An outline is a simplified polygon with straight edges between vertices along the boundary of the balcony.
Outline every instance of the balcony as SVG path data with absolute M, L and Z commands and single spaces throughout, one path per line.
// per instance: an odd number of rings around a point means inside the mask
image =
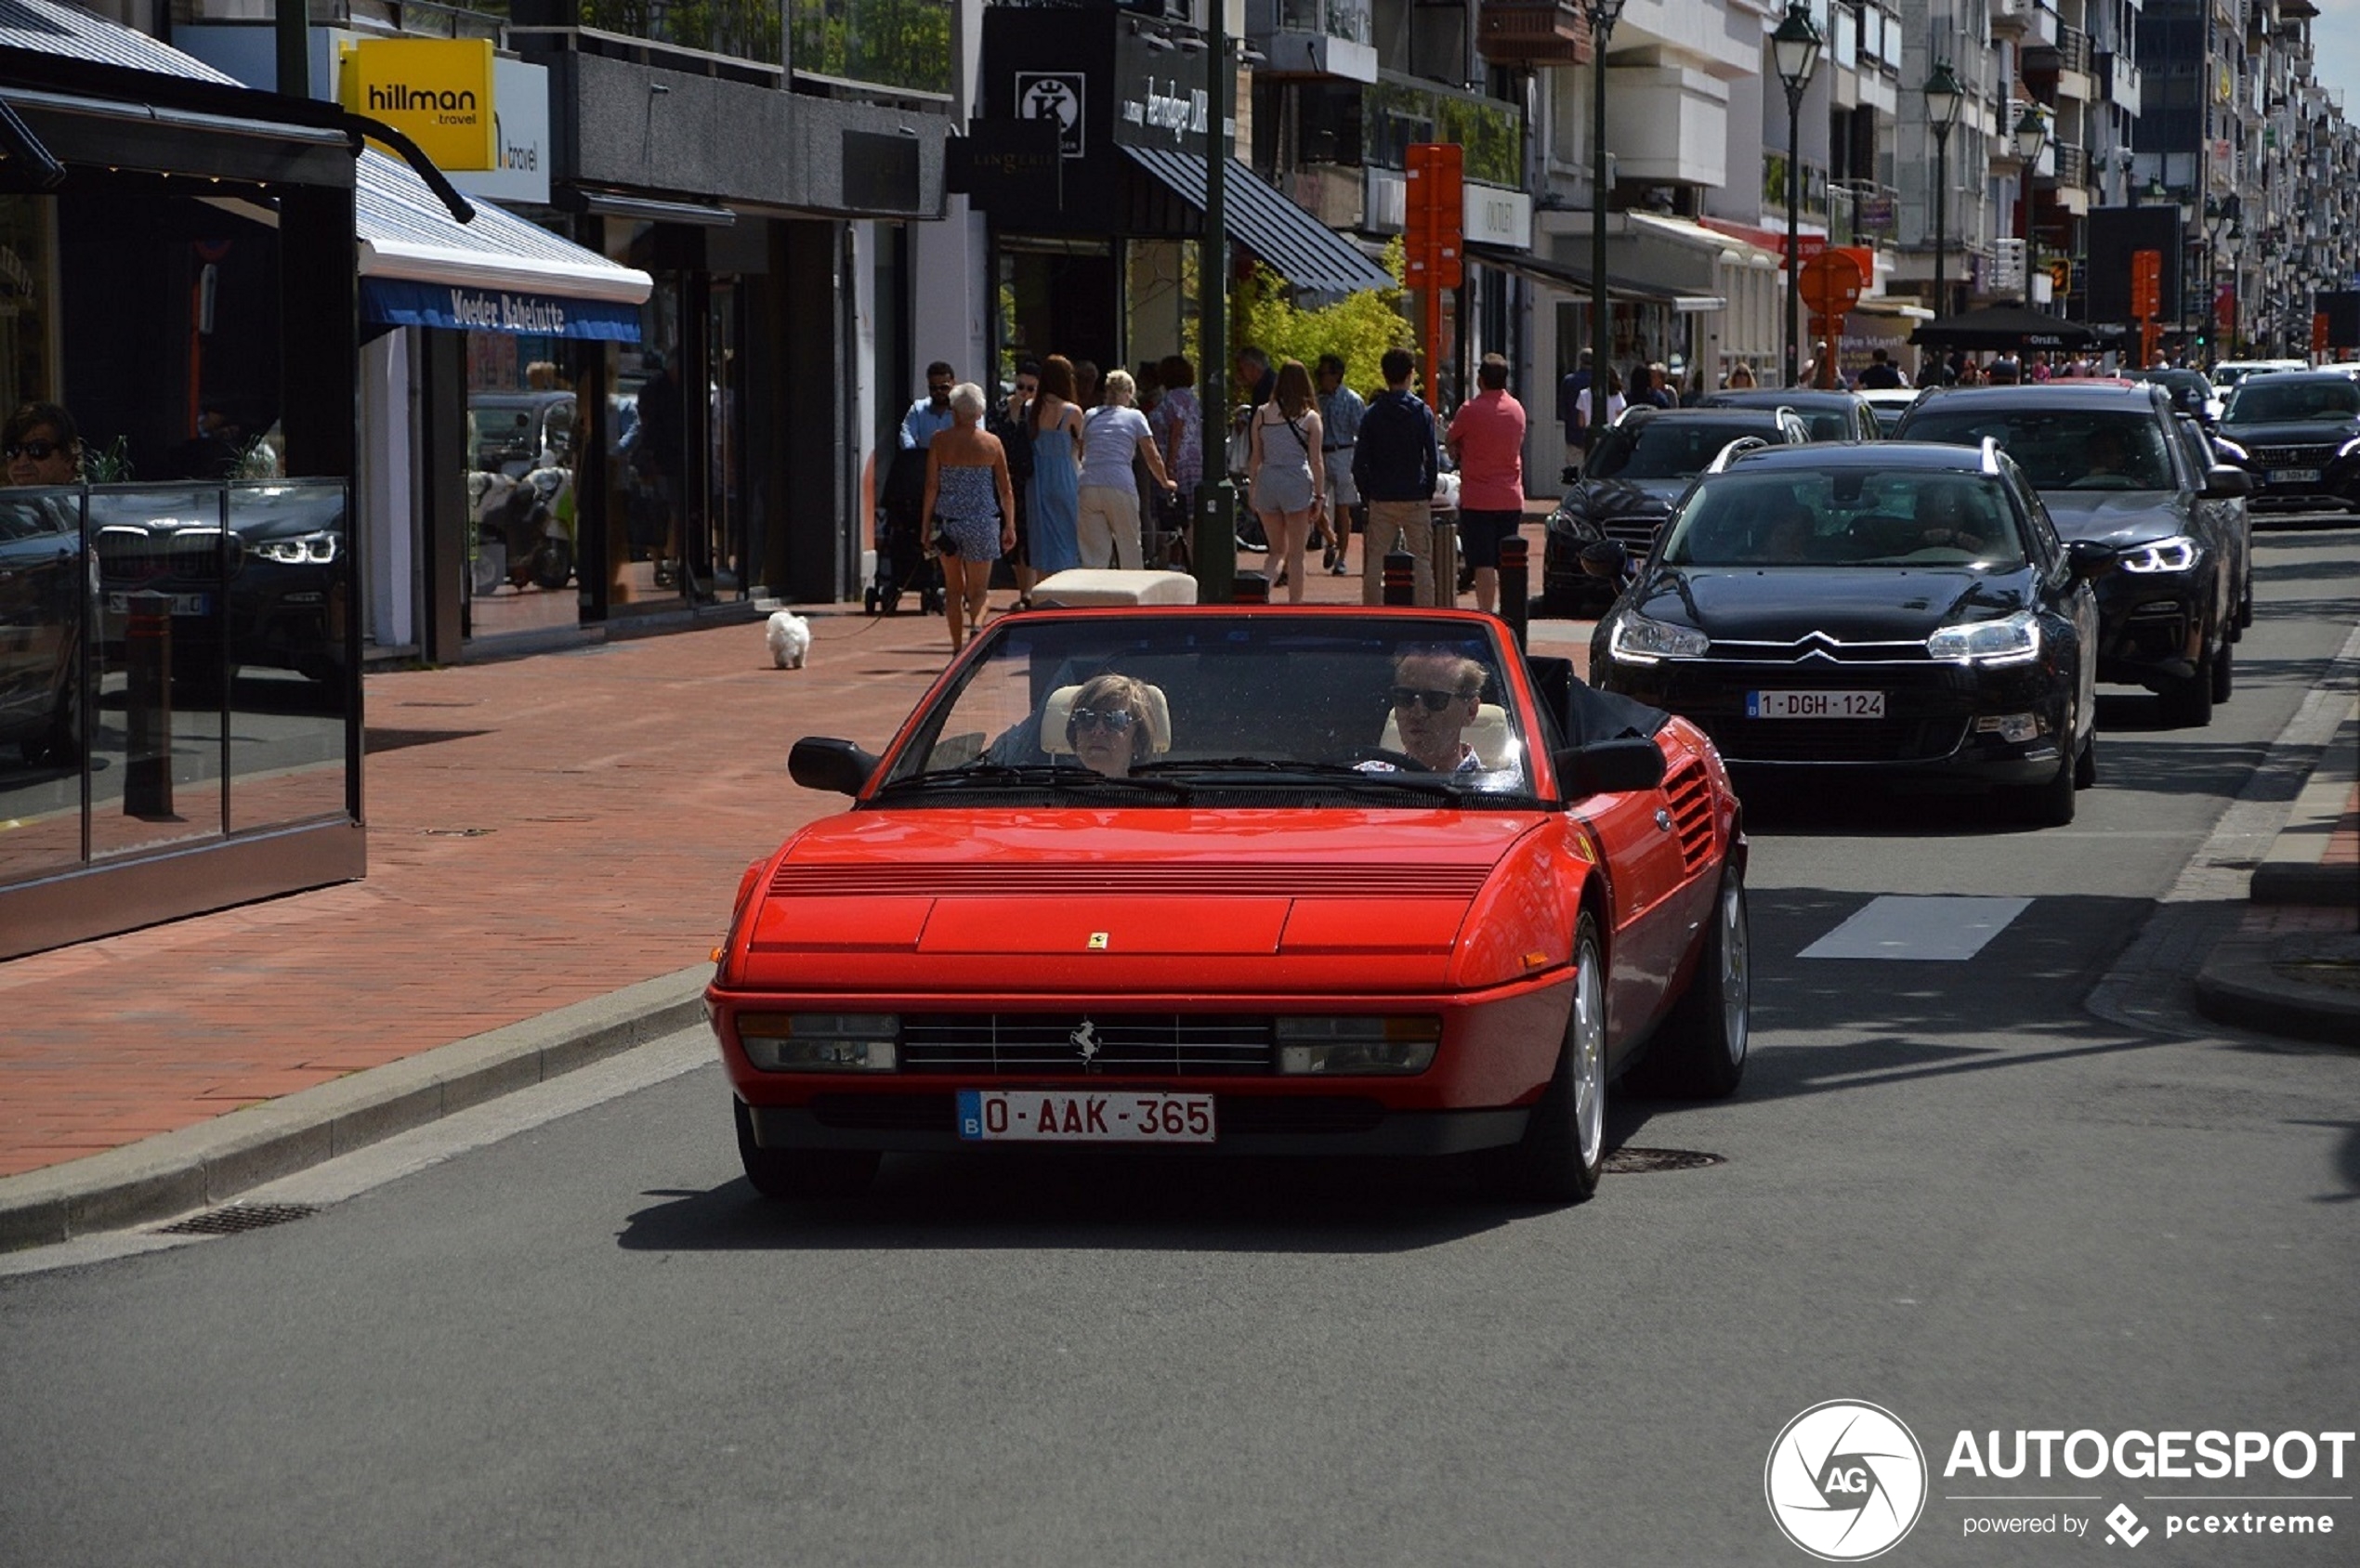
M 1829 242 L 1838 245 L 1868 246 L 1892 245 L 1898 228 L 1899 194 L 1895 188 L 1869 181 L 1846 181 L 1831 187 L 1828 193 Z
M 1524 189 L 1523 157 L 1524 125 L 1521 111 L 1513 104 L 1448 88 L 1419 79 L 1386 73 L 1363 91 L 1361 108 L 1361 163 L 1383 167 L 1406 169 L 1408 146 L 1417 142 L 1457 141 L 1464 150 L 1463 176 L 1468 180 Z
M 572 10 L 583 33 L 615 35 L 663 45 L 702 56 L 777 67 L 784 63 L 780 9 L 774 0 L 579 0 L 578 7 L 558 7 L 559 14 Z
M 1590 28 L 1584 7 L 1566 0 L 1483 0 L 1479 15 L 1477 46 L 1484 58 L 1496 64 L 1545 66 L 1588 64 L 1592 59 Z
M 1265 55 L 1265 62 L 1257 68 L 1259 74 L 1286 78 L 1333 78 L 1373 84 L 1378 72 L 1370 0 L 1247 0 L 1245 33 L 1248 40 Z
M 2117 106 L 2132 117 L 2139 113 L 2144 85 L 2143 75 L 2132 56 L 2122 51 L 2100 51 L 2093 56 L 2092 71 L 2102 100 Z
M 1798 216 L 1825 223 L 1829 213 L 1829 191 L 1827 169 L 1805 163 L 1802 167 L 1802 203 Z M 1782 217 L 1786 214 L 1788 202 L 1789 161 L 1784 152 L 1764 152 L 1763 160 L 1762 195 L 1765 207 L 1775 209 Z
M 951 0 L 790 0 L 786 9 L 792 38 L 792 68 L 795 75 L 826 82 L 884 87 L 930 96 L 948 97 L 951 92 Z M 684 14 L 695 7 L 682 6 L 674 7 Z M 722 6 L 743 0 L 716 0 Z

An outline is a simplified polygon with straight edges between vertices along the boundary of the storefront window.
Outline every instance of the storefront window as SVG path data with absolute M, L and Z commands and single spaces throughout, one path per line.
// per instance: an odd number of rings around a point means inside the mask
M 780 0 L 581 0 L 581 26 L 773 66 L 782 64 Z
M 799 74 L 898 88 L 932 95 L 949 96 L 952 90 L 951 65 L 952 7 L 948 0 L 788 0 L 793 37 L 793 69 Z
M 35 198 L 0 196 L 0 414 L 55 386 L 54 339 L 58 324 L 50 279 L 54 267 L 51 203 Z
M 466 455 L 470 535 L 468 568 L 462 580 L 469 635 L 477 639 L 577 624 L 580 606 L 574 585 L 578 557 L 573 498 L 575 393 L 563 375 L 564 346 L 555 338 L 480 332 L 466 333 L 468 382 Z

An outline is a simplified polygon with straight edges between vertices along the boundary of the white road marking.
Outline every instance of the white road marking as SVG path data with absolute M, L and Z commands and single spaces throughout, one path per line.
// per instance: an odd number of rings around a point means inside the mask
M 2033 902 L 2026 897 L 1921 896 L 1885 895 L 1874 900 L 1798 955 L 1805 959 L 1853 959 L 1958 961 L 1973 958 Z

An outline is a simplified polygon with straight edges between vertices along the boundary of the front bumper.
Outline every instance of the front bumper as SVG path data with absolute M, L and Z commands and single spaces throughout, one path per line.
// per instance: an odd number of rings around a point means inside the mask
M 805 1106 L 749 1106 L 755 1143 L 765 1148 L 935 1153 L 1055 1148 L 1212 1156 L 1429 1156 L 1452 1155 L 1514 1143 L 1523 1134 L 1530 1112 L 1526 1108 L 1443 1111 L 1395 1111 L 1375 1099 L 1343 1094 L 1278 1097 L 1215 1094 L 1216 1142 L 1201 1144 L 1045 1144 L 1038 1143 L 981 1143 L 962 1139 L 956 1130 L 954 1092 L 873 1094 L 831 1091 Z M 1108 1082 L 1094 1087 L 1165 1091 L 1170 1082 Z
M 2186 679 L 2193 673 L 2209 634 L 2214 632 L 2209 608 L 2218 568 L 2208 553 L 2183 572 L 2143 574 L 2117 571 L 2097 580 L 2096 590 L 2100 621 L 2096 678 L 2106 683 L 2157 687 L 2167 682 Z

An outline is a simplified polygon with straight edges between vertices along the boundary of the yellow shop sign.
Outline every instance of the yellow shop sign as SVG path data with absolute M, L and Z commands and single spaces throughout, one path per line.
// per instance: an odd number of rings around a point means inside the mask
M 362 39 L 342 53 L 338 97 L 346 108 L 405 132 L 439 167 L 449 170 L 488 170 L 497 165 L 493 89 L 494 48 L 490 39 Z

